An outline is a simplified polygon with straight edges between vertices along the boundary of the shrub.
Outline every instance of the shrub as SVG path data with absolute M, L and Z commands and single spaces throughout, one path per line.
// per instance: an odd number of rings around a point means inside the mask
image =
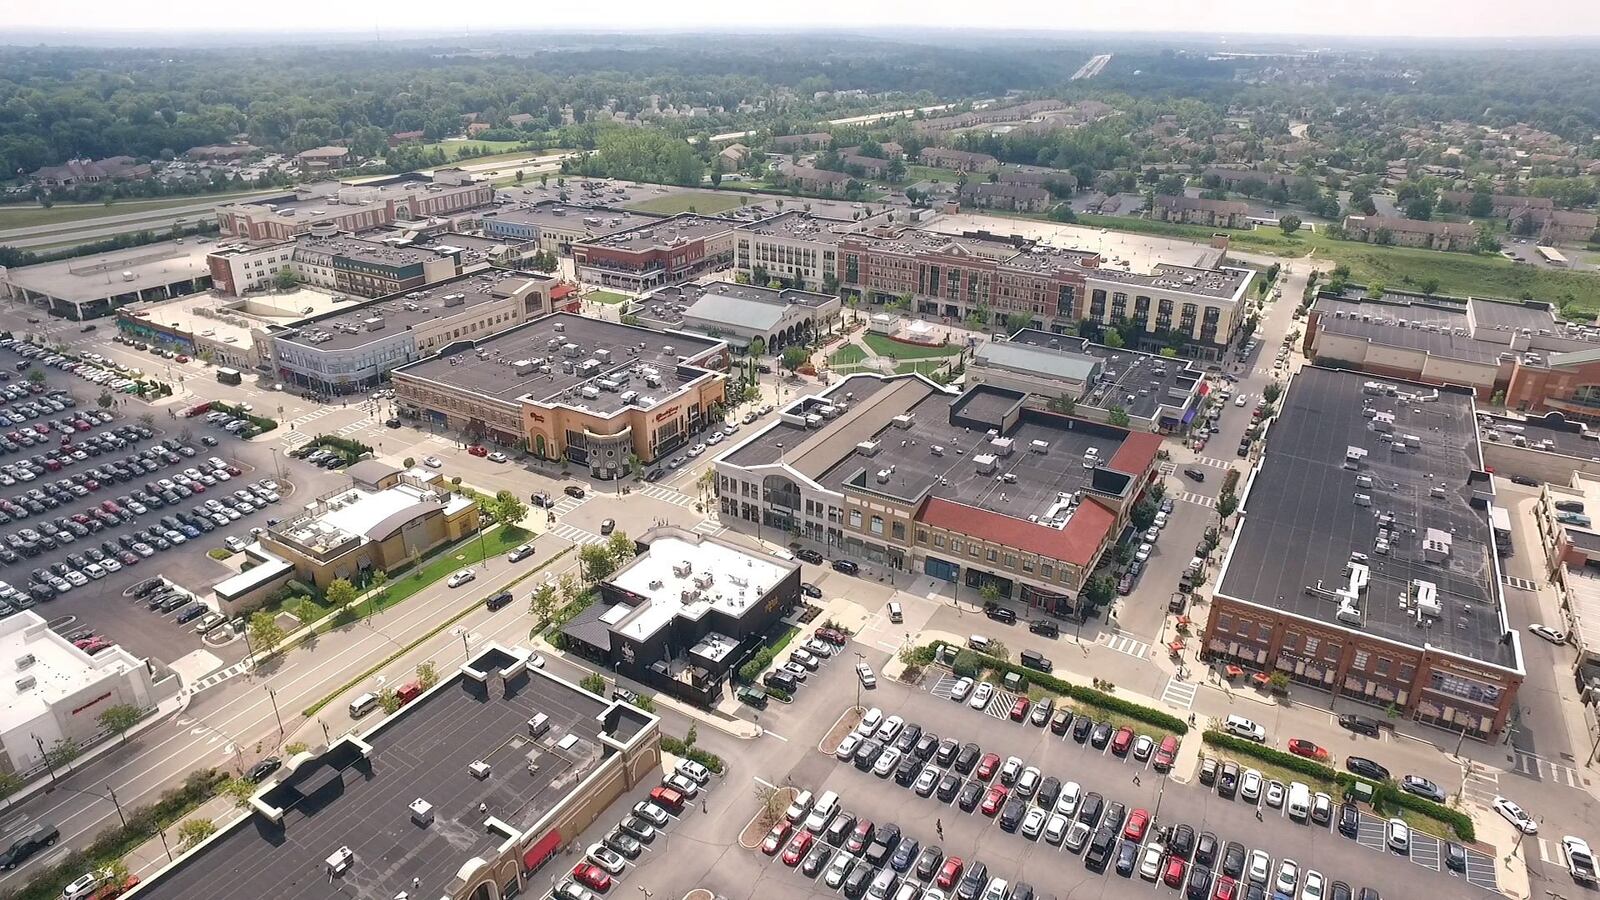
M 953 668 L 959 675 L 963 656 L 970 654 L 978 663 L 980 673 L 983 668 L 1014 673 L 1049 691 L 1092 706 L 1137 720 L 1178 735 L 1186 734 L 1188 730 L 1187 722 L 1162 711 L 1121 699 L 1100 691 L 1067 682 L 1050 675 L 970 650 L 962 650 L 957 655 Z
M 1209 728 L 1202 734 L 1204 742 L 1228 751 L 1257 758 L 1276 766 L 1314 778 L 1330 781 L 1338 781 L 1338 773 L 1330 767 L 1307 758 L 1271 748 Z
M 719 756 L 710 752 L 688 744 L 684 741 L 675 737 L 663 735 L 659 741 L 663 750 L 683 758 L 687 758 L 700 764 L 713 773 L 722 774 L 725 770 L 725 761 Z
M 774 642 L 761 648 L 751 659 L 740 667 L 737 673 L 739 680 L 745 683 L 753 683 L 798 633 L 798 629 L 790 627 Z

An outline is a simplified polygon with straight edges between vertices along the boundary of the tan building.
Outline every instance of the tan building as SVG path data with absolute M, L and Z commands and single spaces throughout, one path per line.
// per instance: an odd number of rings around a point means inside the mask
M 1208 227 L 1249 228 L 1249 205 L 1241 201 L 1216 200 L 1183 196 L 1162 195 L 1155 197 L 1151 212 L 1152 217 L 1160 221 L 1200 225 Z
M 295 158 L 303 171 L 325 171 L 343 168 L 354 159 L 347 147 L 325 146 L 300 152 Z
M 476 225 L 480 211 L 494 200 L 494 188 L 488 183 L 447 184 L 413 175 L 404 175 L 356 186 L 327 182 L 299 186 L 293 194 L 226 204 L 217 209 L 217 220 L 223 236 L 260 242 L 289 239 L 305 232 L 327 237 L 340 233 L 358 233 L 397 223 L 438 218 L 460 225 Z
M 921 151 L 918 161 L 925 166 L 953 169 L 962 172 L 987 173 L 1000 169 L 1000 163 L 996 158 L 987 154 L 937 147 L 927 147 Z
M 818 132 L 796 135 L 776 136 L 771 139 L 771 146 L 775 151 L 788 153 L 802 151 L 827 149 L 832 139 L 831 133 L 825 132 Z
M 1033 184 L 1013 183 L 968 182 L 959 190 L 962 203 L 978 207 L 1026 212 L 1041 212 L 1051 204 L 1051 194 L 1044 188 Z
M 583 847 L 574 843 L 620 796 L 662 774 L 659 719 L 635 706 L 597 696 L 537 666 L 529 649 L 490 642 L 475 648 L 469 661 L 389 714 L 370 712 L 379 719 L 291 757 L 251 796 L 246 812 L 144 880 L 129 896 L 147 900 L 199 900 L 216 897 L 223 883 L 229 896 L 280 897 L 304 895 L 308 880 L 323 892 L 356 896 L 491 900 L 536 895 L 567 868 L 557 854 Z
M 828 279 L 837 277 L 839 242 L 860 227 L 856 222 L 810 215 L 800 210 L 792 210 L 754 222 L 740 225 L 735 230 L 736 239 L 734 265 L 735 271 L 754 278 L 759 268 L 769 279 L 776 278 L 791 286 L 814 290 L 821 289 Z
M 404 417 L 421 418 L 437 427 L 466 433 L 476 439 L 527 450 L 540 459 L 565 460 L 588 466 L 593 476 L 609 480 L 627 474 L 631 461 L 650 466 L 694 441 L 723 404 L 728 351 L 726 342 L 680 332 L 664 332 L 557 312 L 486 340 L 456 344 L 438 355 L 394 370 L 393 381 Z
M 1508 216 L 1507 227 L 1512 234 L 1533 234 L 1541 245 L 1575 245 L 1589 243 L 1600 228 L 1600 218 L 1593 213 L 1550 209 L 1529 208 L 1515 211 Z
M 1388 242 L 1398 245 L 1449 251 L 1470 250 L 1475 245 L 1478 235 L 1476 226 L 1472 222 L 1458 223 L 1419 220 L 1397 217 L 1373 216 L 1346 216 L 1343 226 L 1347 236 L 1352 239 L 1377 243 Z

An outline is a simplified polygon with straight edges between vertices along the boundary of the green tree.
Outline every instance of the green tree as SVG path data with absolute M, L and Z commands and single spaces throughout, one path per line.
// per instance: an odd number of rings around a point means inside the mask
M 750 342 L 748 348 L 748 355 L 754 358 L 759 358 L 765 355 L 767 348 L 765 340 L 760 337 L 755 337 Z
M 21 777 L 14 772 L 0 772 L 0 799 L 6 799 L 9 806 L 9 798 L 23 787 L 25 783 Z
M 143 713 L 137 706 L 123 703 L 110 706 L 103 710 L 97 718 L 98 723 L 107 731 L 118 733 L 122 738 L 122 743 L 127 744 L 127 732 L 143 718 Z
M 1437 293 L 1440 289 L 1441 284 L 1438 278 L 1429 277 L 1422 280 L 1419 284 L 1419 290 L 1425 295 L 1432 295 Z
M 274 281 L 276 288 L 281 291 L 292 291 L 298 286 L 300 279 L 292 269 L 285 267 L 278 270 L 275 276 Z
M 804 349 L 798 346 L 791 346 L 784 349 L 781 359 L 781 365 L 793 375 L 798 368 L 806 363 L 808 355 Z
M 378 693 L 378 703 L 385 713 L 391 714 L 399 710 L 403 704 L 397 692 L 391 687 L 386 686 Z
M 349 580 L 342 578 L 338 578 L 330 582 L 324 593 L 324 597 L 328 605 L 337 608 L 354 602 L 357 598 L 358 594 L 357 590 Z
M 997 603 L 1000 599 L 1002 595 L 1001 590 L 998 584 L 992 580 L 987 580 L 981 586 L 979 590 L 980 597 L 986 605 Z
M 583 546 L 579 553 L 579 559 L 585 580 L 591 583 L 596 583 L 609 577 L 617 568 L 616 562 L 608 548 L 602 545 L 591 545 Z
M 1217 500 L 1216 508 L 1219 515 L 1223 520 L 1229 518 L 1237 511 L 1238 505 L 1238 500 L 1231 490 L 1224 490 L 1219 496 Z
M 425 691 L 437 684 L 439 677 L 437 668 L 433 662 L 425 661 L 418 664 L 415 671 L 416 680 L 421 687 Z
M 548 621 L 557 608 L 559 596 L 554 584 L 546 583 L 532 594 L 530 600 L 530 614 L 541 624 Z
M 44 751 L 43 756 L 47 766 L 51 771 L 53 780 L 60 775 L 56 770 L 68 766 L 81 755 L 82 747 L 77 741 L 69 737 L 65 737 L 58 740 Z
M 1096 575 L 1089 579 L 1085 587 L 1085 595 L 1089 602 L 1096 606 L 1105 606 L 1113 600 L 1115 595 L 1115 583 L 1111 577 L 1106 575 Z
M 258 788 L 257 784 L 247 779 L 239 777 L 232 777 L 223 781 L 217 788 L 219 794 L 230 799 L 238 808 L 249 808 L 252 799 Z
M 1281 395 L 1283 389 L 1280 383 L 1274 381 L 1267 384 L 1263 389 L 1262 396 L 1265 401 L 1270 404 L 1276 402 Z
M 253 649 L 259 653 L 271 652 L 283 641 L 286 635 L 273 614 L 265 610 L 259 610 L 251 615 L 247 629 Z
M 211 819 L 204 817 L 196 817 L 182 822 L 177 829 L 177 834 L 180 840 L 180 846 L 186 849 L 195 847 L 216 832 L 217 828 L 215 824 Z
M 110 409 L 115 403 L 115 396 L 109 391 L 102 391 L 97 400 L 97 404 L 103 409 Z
M 1279 217 L 1278 224 L 1284 235 L 1292 235 L 1300 229 L 1302 222 L 1301 217 L 1291 214 Z
M 605 696 L 606 686 L 605 679 L 597 673 L 591 672 L 583 677 L 579 682 L 579 686 L 590 693 L 600 696 Z
M 1104 345 L 1113 349 L 1119 349 L 1125 346 L 1125 342 L 1120 332 L 1115 329 L 1106 329 L 1104 333 Z
M 295 741 L 284 745 L 284 752 L 291 757 L 305 752 L 309 749 L 307 744 L 303 742 Z
M 1076 400 L 1068 394 L 1064 393 L 1047 400 L 1047 408 L 1049 411 L 1067 415 L 1071 415 L 1075 411 Z
M 1107 411 L 1107 422 L 1113 426 L 1125 428 L 1129 426 L 1131 421 L 1129 415 L 1122 406 L 1114 404 Z
M 622 531 L 615 531 L 609 536 L 606 547 L 616 565 L 620 567 L 622 563 L 632 559 L 635 554 L 636 550 L 633 540 Z
M 528 512 L 528 507 L 515 493 L 509 490 L 500 490 L 496 495 L 489 511 L 490 517 L 504 527 L 514 526 L 525 518 Z
M 1491 194 L 1486 191 L 1478 191 L 1473 194 L 1466 209 L 1467 215 L 1474 218 L 1485 218 L 1492 215 L 1493 201 Z
M 1156 504 L 1145 500 L 1135 505 L 1130 514 L 1130 520 L 1135 527 L 1141 531 L 1147 529 L 1152 525 L 1159 510 Z
M 33 368 L 29 373 L 27 380 L 32 384 L 43 384 L 46 379 L 45 375 L 39 368 Z
M 367 586 L 368 600 L 368 615 L 370 616 L 374 607 L 382 608 L 386 594 L 389 577 L 386 570 L 376 569 L 370 573 Z
M 1065 223 L 1074 223 L 1078 221 L 1078 216 L 1071 207 L 1070 203 L 1062 202 L 1053 207 L 1049 214 L 1049 218 L 1054 221 Z

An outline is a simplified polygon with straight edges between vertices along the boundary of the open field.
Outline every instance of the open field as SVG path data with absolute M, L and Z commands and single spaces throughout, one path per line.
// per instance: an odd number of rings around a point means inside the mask
M 906 175 L 902 183 L 909 185 L 921 181 L 934 181 L 949 184 L 953 184 L 959 180 L 961 173 L 950 169 L 907 164 L 906 169 Z M 984 180 L 986 176 L 978 175 L 970 180 Z
M 424 151 L 442 150 L 450 160 L 459 159 L 458 153 L 464 148 L 471 147 L 484 148 L 497 155 L 510 151 L 517 151 L 518 155 L 528 155 L 534 151 L 518 150 L 524 146 L 524 142 L 516 141 L 491 141 L 469 139 L 465 140 L 435 142 L 422 145 Z M 471 157 L 468 162 L 493 161 L 493 156 Z
M 936 347 L 899 343 L 883 335 L 869 333 L 862 336 L 862 342 L 878 356 L 889 356 L 901 361 L 952 356 L 962 351 L 958 345 L 949 345 Z
M 607 290 L 595 290 L 583 295 L 585 300 L 611 305 L 625 303 L 631 298 L 627 295 Z
M 57 204 L 49 208 L 32 205 L 14 205 L 0 206 L 0 230 L 77 222 L 111 216 L 145 213 L 155 215 L 172 208 L 211 203 L 220 203 L 226 200 L 272 192 L 251 191 L 178 197 L 118 201 L 111 204 Z
M 692 211 L 702 214 L 711 215 L 742 206 L 740 195 L 732 193 L 682 192 L 659 196 L 636 202 L 625 203 L 625 208 L 637 211 L 670 215 Z

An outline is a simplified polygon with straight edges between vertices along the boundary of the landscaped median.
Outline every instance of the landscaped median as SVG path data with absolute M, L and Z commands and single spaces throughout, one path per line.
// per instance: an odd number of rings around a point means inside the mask
M 1465 843 L 1475 841 L 1475 827 L 1470 817 L 1463 812 L 1400 790 L 1391 782 L 1374 782 L 1347 772 L 1340 772 L 1322 763 L 1213 730 L 1206 730 L 1202 736 L 1205 743 L 1235 756 L 1249 757 L 1272 768 L 1303 776 L 1316 787 L 1326 790 L 1332 785 L 1341 796 L 1358 782 L 1371 788 L 1373 810 L 1381 815 L 1397 814 L 1413 827 L 1440 837 L 1454 836 Z
M 957 651 L 952 669 L 956 674 L 979 679 L 986 672 L 1014 673 L 1043 692 L 1072 700 L 1077 706 L 1094 710 L 1098 717 L 1111 720 L 1113 724 L 1145 724 L 1175 735 L 1185 735 L 1189 729 L 1187 722 L 1163 711 L 1122 699 L 1105 692 L 1066 681 L 1049 674 L 1021 666 L 999 658 L 967 649 L 957 648 L 945 642 L 936 642 L 912 652 L 914 660 L 924 659 L 931 663 L 941 645 Z

